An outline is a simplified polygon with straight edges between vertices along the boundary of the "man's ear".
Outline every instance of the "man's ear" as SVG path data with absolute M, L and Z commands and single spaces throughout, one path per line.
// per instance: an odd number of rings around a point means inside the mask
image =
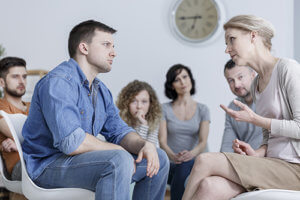
M 251 72 L 251 78 L 253 81 L 256 76 L 258 74 L 253 70 Z
M 87 55 L 88 53 L 88 45 L 86 43 L 82 42 L 81 42 L 78 47 L 80 53 L 84 55 Z
M 5 82 L 3 78 L 0 78 L 0 87 L 5 88 Z

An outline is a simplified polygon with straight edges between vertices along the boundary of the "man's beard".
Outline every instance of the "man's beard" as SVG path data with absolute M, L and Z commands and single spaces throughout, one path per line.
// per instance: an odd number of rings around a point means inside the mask
M 239 97 L 244 99 L 250 96 L 251 95 L 250 92 L 247 92 L 245 95 L 241 96 L 239 96 Z
M 25 92 L 19 93 L 15 90 L 12 90 L 7 87 L 5 87 L 4 90 L 8 95 L 19 98 L 23 96 L 25 94 L 26 90 L 23 91 Z

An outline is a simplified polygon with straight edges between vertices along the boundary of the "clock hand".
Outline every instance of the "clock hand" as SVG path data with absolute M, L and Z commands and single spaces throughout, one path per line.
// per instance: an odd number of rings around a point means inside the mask
M 194 19 L 193 23 L 191 27 L 191 31 L 192 30 L 196 27 L 195 26 L 197 19 L 201 19 L 202 17 L 198 15 L 199 16 L 195 16 Z
M 195 27 L 195 25 L 197 18 L 194 18 L 193 23 L 191 27 L 191 29 L 192 31 Z
M 197 16 L 183 16 L 178 18 L 181 20 L 194 19 L 200 19 L 203 17 L 199 15 L 195 15 Z

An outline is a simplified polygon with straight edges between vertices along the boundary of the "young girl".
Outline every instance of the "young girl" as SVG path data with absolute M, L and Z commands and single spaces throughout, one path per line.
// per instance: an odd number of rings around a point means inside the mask
M 159 147 L 158 136 L 158 129 L 161 116 L 161 110 L 159 101 L 154 90 L 148 83 L 136 80 L 132 81 L 122 89 L 118 97 L 116 104 L 120 111 L 120 116 L 128 125 L 133 127 L 142 138 L 156 145 L 156 147 Z

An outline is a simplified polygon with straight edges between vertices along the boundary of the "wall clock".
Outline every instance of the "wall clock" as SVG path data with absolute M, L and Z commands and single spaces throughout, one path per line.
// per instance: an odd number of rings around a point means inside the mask
M 182 41 L 186 43 L 195 44 L 206 44 L 212 41 L 222 32 L 222 28 L 224 21 L 225 17 L 225 13 L 223 8 L 219 0 L 178 0 L 171 6 L 171 23 L 170 23 L 172 31 L 177 38 Z

